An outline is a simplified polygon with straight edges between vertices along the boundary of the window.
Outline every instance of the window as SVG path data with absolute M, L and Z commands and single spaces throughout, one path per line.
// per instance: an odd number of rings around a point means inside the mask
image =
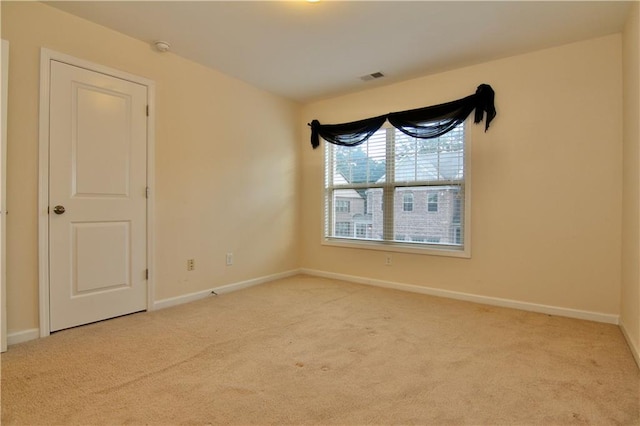
M 350 213 L 350 201 L 346 200 L 336 200 L 336 212 Z
M 336 222 L 336 236 L 350 237 L 352 234 L 351 227 L 351 223 L 349 222 Z
M 408 136 L 393 127 L 384 127 L 359 146 L 349 147 L 325 143 L 325 242 L 340 244 L 364 243 L 367 248 L 410 250 L 414 249 L 465 252 L 465 246 L 466 181 L 465 162 L 465 124 L 460 125 L 448 133 L 435 139 L 419 139 Z M 349 199 L 349 207 L 344 203 Z
M 403 211 L 408 212 L 412 212 L 413 210 L 413 194 L 411 193 L 405 193 L 403 196 Z
M 356 237 L 359 238 L 368 238 L 370 235 L 371 228 L 371 224 L 363 223 L 356 223 Z
M 430 193 L 426 196 L 428 197 L 427 206 L 427 211 L 430 212 L 437 212 L 438 210 L 438 193 Z

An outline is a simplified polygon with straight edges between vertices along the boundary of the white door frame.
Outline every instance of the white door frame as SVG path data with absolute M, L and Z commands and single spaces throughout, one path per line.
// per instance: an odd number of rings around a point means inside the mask
M 149 276 L 147 282 L 147 311 L 152 311 L 154 304 L 155 289 L 154 272 L 154 180 L 155 176 L 154 157 L 155 133 L 155 82 L 151 80 L 70 56 L 65 54 L 42 48 L 40 66 L 40 104 L 39 127 L 39 205 L 38 209 L 39 235 L 39 323 L 40 337 L 45 337 L 50 335 L 49 276 L 49 216 L 48 212 L 49 200 L 49 122 L 50 62 L 54 60 L 78 67 L 108 75 L 143 85 L 148 88 L 148 99 L 149 111 L 147 123 L 147 184 L 149 188 L 147 203 L 147 267 L 149 271 Z
M 6 189 L 7 139 L 7 119 L 8 97 L 8 78 L 9 42 L 5 40 L 1 40 L 1 104 L 0 146 L 0 351 L 3 352 L 7 350 L 7 328 L 6 295 L 6 193 Z

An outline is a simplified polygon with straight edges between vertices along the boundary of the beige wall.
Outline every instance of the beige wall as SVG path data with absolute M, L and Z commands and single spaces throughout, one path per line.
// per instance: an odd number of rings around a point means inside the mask
M 157 81 L 156 159 L 156 300 L 300 267 L 609 314 L 620 315 L 637 348 L 640 341 L 639 287 L 640 189 L 638 126 L 638 4 L 624 33 L 482 64 L 305 105 L 299 106 L 171 54 L 160 54 L 141 42 L 38 3 L 2 3 L 2 37 L 11 42 L 8 155 L 8 333 L 38 327 L 38 272 L 37 249 L 39 50 L 42 46 Z M 322 122 L 342 122 L 384 113 L 443 102 L 471 94 L 482 81 L 494 86 L 499 114 L 488 133 L 472 125 L 471 174 L 472 200 L 472 259 L 465 259 L 394 253 L 392 266 L 384 266 L 384 252 L 321 246 L 322 149 L 311 150 L 306 123 L 315 117 Z M 622 75 L 625 83 L 624 170 L 624 198 L 622 186 L 623 122 Z M 235 266 L 223 266 L 226 251 L 235 252 Z M 196 258 L 196 270 L 187 274 L 185 263 L 188 258 Z
M 639 3 L 635 3 L 629 16 L 623 36 L 624 122 L 623 150 L 624 156 L 623 168 L 622 277 L 621 300 L 621 324 L 626 332 L 627 337 L 635 351 L 636 357 L 640 354 L 640 118 L 640 7 Z
M 313 103 L 303 107 L 300 126 L 305 135 L 302 152 L 301 231 L 303 235 L 301 264 L 306 268 L 519 301 L 617 315 L 620 311 L 620 285 L 622 122 L 621 35 L 612 35 L 465 68 Z M 316 118 L 325 123 L 344 122 L 390 112 L 440 103 L 472 94 L 479 83 L 490 83 L 495 90 L 498 115 L 487 134 L 482 132 L 482 126 L 472 126 L 471 138 L 471 230 L 472 236 L 471 259 L 393 253 L 393 266 L 385 266 L 383 251 L 321 246 L 323 149 L 311 150 L 306 123 Z
M 8 149 L 7 304 L 9 333 L 38 327 L 38 212 L 38 125 L 40 48 L 44 47 L 154 80 L 156 84 L 156 246 L 156 300 L 289 270 L 298 267 L 296 243 L 298 143 L 297 130 L 297 105 L 174 55 L 156 53 L 149 45 L 39 3 L 10 3 L 2 1 L 2 37 L 10 42 Z M 234 251 L 234 266 L 225 268 L 226 251 Z M 195 258 L 196 271 L 186 272 L 187 258 Z

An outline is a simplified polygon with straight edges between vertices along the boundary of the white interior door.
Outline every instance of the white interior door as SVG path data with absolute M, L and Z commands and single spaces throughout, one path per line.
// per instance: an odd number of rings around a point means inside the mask
M 147 86 L 52 60 L 50 69 L 49 174 L 49 274 L 50 332 L 147 309 L 146 181 L 147 167 Z
M 7 351 L 7 324 L 6 301 L 6 197 L 6 155 L 7 131 L 8 79 L 9 43 L 5 40 L 1 40 L 1 80 L 1 108 L 0 143 L 0 351 Z

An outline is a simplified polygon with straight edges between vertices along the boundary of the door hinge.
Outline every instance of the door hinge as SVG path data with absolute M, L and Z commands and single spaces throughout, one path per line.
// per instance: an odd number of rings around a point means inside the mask
M 146 108 L 146 115 L 148 118 L 149 114 L 149 105 L 147 105 Z
M 147 268 L 145 271 L 145 279 L 147 279 L 148 281 L 149 277 L 149 271 Z
M 148 200 L 150 192 L 150 188 L 148 187 L 146 187 L 145 192 L 145 196 Z

